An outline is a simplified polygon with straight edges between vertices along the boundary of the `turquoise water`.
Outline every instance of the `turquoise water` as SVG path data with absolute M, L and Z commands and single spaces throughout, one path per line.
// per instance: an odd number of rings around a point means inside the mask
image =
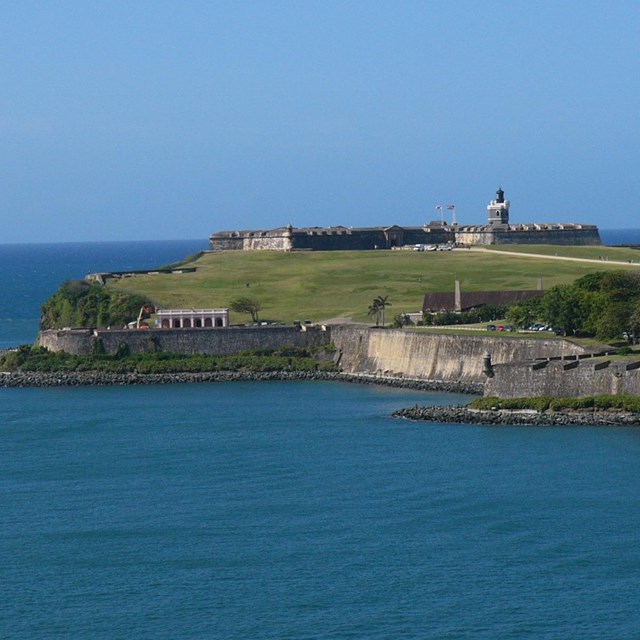
M 464 397 L 334 383 L 237 383 L 115 388 L 0 390 L 0 561 L 1 565 L 0 638 L 629 638 L 638 638 L 640 582 L 640 430 L 629 428 L 527 428 L 430 425 L 390 419 L 392 409 L 416 403 L 462 402 Z
M 353 639 L 638 638 L 640 625 L 637 603 L 640 599 L 640 430 L 632 428 L 475 427 L 410 423 L 387 417 L 394 409 L 415 404 L 464 402 L 466 397 L 343 384 L 301 382 L 50 389 L 0 389 L 0 639 L 13 639 Z M 64 280 L 98 270 L 155 267 L 203 247 L 204 241 L 170 243 L 112 243 L 81 245 L 0 245 L 0 348 L 35 339 L 39 305 Z

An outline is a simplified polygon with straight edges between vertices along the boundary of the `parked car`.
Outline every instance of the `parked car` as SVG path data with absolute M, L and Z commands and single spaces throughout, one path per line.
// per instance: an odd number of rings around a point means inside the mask
M 489 331 L 495 331 L 496 329 L 496 325 L 492 324 L 490 324 L 486 326 L 486 330 Z

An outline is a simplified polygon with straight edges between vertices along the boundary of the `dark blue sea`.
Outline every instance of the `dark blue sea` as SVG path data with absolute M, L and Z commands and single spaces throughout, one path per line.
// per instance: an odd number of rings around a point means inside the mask
M 394 409 L 415 404 L 462 403 L 467 397 L 334 383 L 276 382 L 90 388 L 0 389 L 0 639 L 485 639 L 632 639 L 640 636 L 640 428 L 458 426 L 401 421 L 388 417 Z M 151 267 L 177 259 L 204 246 L 204 242 L 0 247 L 4 271 L 2 305 L 3 342 L 34 340 L 33 309 L 64 279 L 99 270 Z

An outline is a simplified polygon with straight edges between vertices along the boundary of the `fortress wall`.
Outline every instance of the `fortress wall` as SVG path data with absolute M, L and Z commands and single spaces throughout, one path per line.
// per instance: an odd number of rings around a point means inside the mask
M 129 330 L 90 330 L 44 331 L 39 334 L 38 343 L 53 351 L 64 351 L 80 355 L 92 354 L 97 339 L 101 340 L 106 353 L 114 353 L 124 343 L 132 353 L 160 351 L 188 354 L 230 355 L 252 349 L 274 349 L 290 346 L 325 346 L 333 342 L 340 368 L 347 373 L 365 373 L 440 381 L 485 384 L 485 394 L 506 398 L 513 397 L 551 395 L 579 396 L 599 394 L 640 393 L 640 362 L 634 367 L 584 356 L 589 354 L 583 349 L 565 340 L 557 340 L 441 334 L 342 325 L 330 327 L 325 331 L 314 327 L 302 332 L 294 326 L 270 327 L 236 327 L 216 329 L 185 329 L 145 331 Z M 489 379 L 483 372 L 484 357 L 487 352 L 491 354 L 495 375 Z M 535 362 L 535 358 L 545 358 L 565 356 L 565 360 Z
M 388 242 L 383 228 L 360 229 L 335 229 L 320 228 L 316 229 L 295 229 L 286 234 L 270 231 L 239 232 L 237 236 L 225 233 L 213 234 L 210 238 L 210 250 L 273 250 L 277 251 L 304 250 L 326 251 L 341 250 L 371 250 L 388 248 Z M 446 229 L 436 228 L 410 228 L 402 230 L 402 240 L 405 245 L 422 244 L 440 244 L 455 241 L 454 233 Z
M 216 251 L 225 250 L 242 250 L 244 242 L 242 237 L 212 236 L 210 238 L 210 250 Z
M 503 229 L 467 231 L 461 230 L 456 233 L 456 241 L 463 244 L 478 245 L 491 245 L 495 244 L 506 245 L 544 244 L 563 245 L 577 245 L 586 246 L 601 245 L 601 241 L 597 227 L 585 227 L 580 229 L 557 229 L 523 230 L 514 229 L 508 230 Z
M 626 364 L 612 362 L 607 366 L 600 360 L 585 359 L 576 362 L 574 368 L 565 369 L 566 365 L 573 366 L 567 362 L 557 361 L 550 362 L 545 366 L 534 370 L 533 363 L 518 363 L 494 367 L 494 377 L 486 380 L 484 395 L 505 398 L 536 396 L 558 396 L 577 397 L 604 394 L 640 394 L 640 369 L 626 370 Z
M 290 237 L 281 235 L 277 236 L 258 236 L 246 237 L 243 239 L 242 250 L 257 250 L 291 251 L 293 245 Z
M 320 251 L 337 250 L 372 250 L 376 248 L 386 248 L 386 241 L 383 231 L 373 230 L 363 232 L 359 231 L 355 232 L 351 232 L 347 230 L 342 230 L 332 233 L 321 230 L 311 232 L 299 231 L 294 231 L 292 240 L 294 249 L 304 249 Z
M 100 339 L 107 353 L 115 353 L 121 344 L 127 345 L 131 353 L 141 353 L 160 351 L 184 354 L 231 355 L 251 349 L 274 349 L 290 346 L 302 347 L 311 346 L 323 346 L 329 344 L 331 333 L 314 327 L 302 332 L 294 326 L 269 326 L 267 327 L 235 327 L 212 329 L 174 329 L 145 331 L 135 330 L 76 330 L 60 331 L 52 330 L 40 332 L 36 343 L 53 351 L 65 351 L 72 354 L 87 355 L 93 352 L 96 340 Z
M 486 377 L 482 372 L 484 354 L 490 352 L 494 364 L 534 358 L 584 353 L 583 349 L 567 341 L 537 339 L 458 335 L 383 329 L 374 329 L 343 326 L 332 327 L 332 340 L 340 356 L 340 365 L 343 371 L 376 373 L 445 381 L 484 382 Z
M 39 332 L 36 342 L 37 345 L 44 347 L 53 352 L 63 351 L 77 355 L 87 355 L 92 353 L 93 345 L 94 341 L 93 330 L 87 329 L 75 329 L 73 330 L 49 330 Z

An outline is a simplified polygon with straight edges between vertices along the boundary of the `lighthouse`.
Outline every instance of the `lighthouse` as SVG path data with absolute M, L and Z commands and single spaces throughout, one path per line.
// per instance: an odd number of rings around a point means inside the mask
M 508 226 L 509 222 L 509 201 L 504 199 L 504 191 L 499 187 L 496 193 L 496 199 L 491 201 L 487 208 L 488 212 L 488 224 L 492 226 L 502 225 L 503 226 Z

